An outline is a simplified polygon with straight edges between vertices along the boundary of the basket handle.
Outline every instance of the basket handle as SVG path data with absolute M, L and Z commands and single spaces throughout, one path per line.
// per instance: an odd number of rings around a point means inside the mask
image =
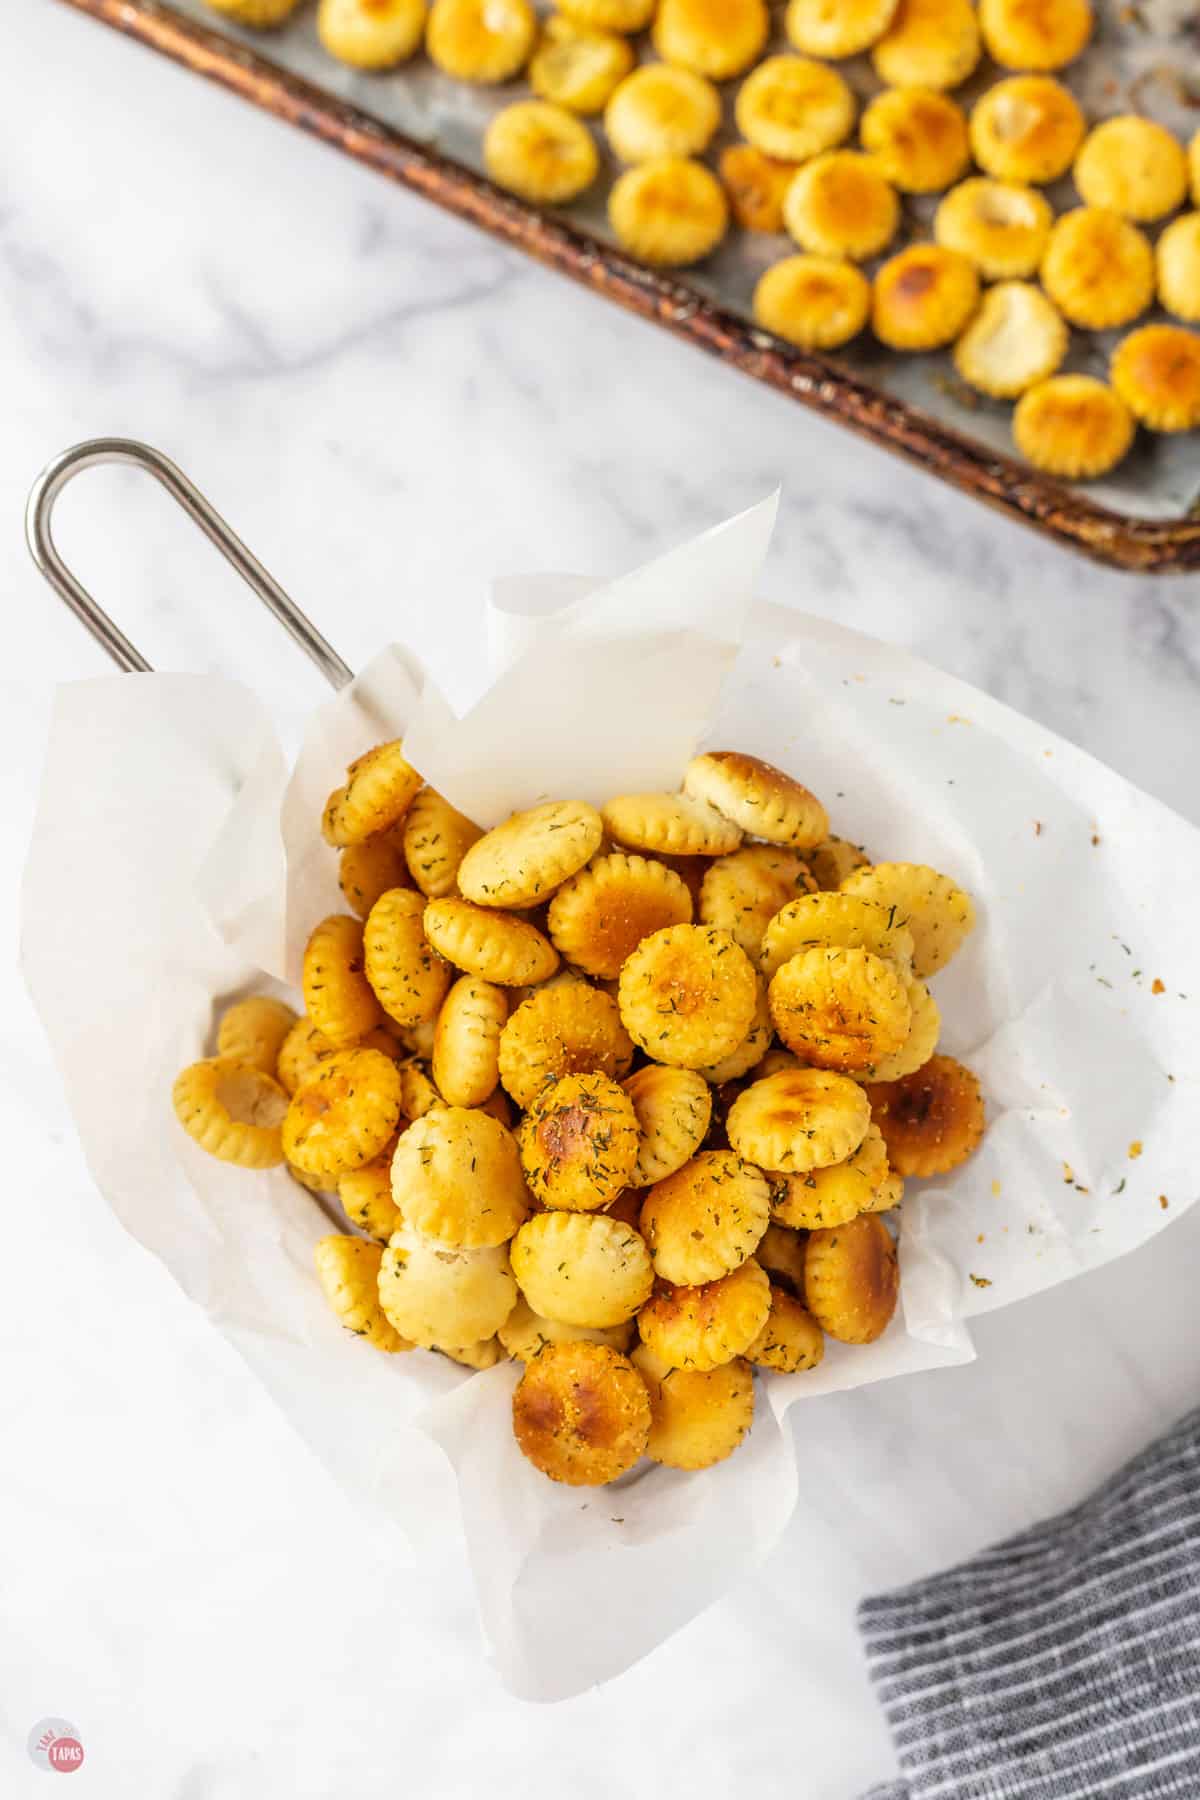
M 152 667 L 106 613 L 64 562 L 53 539 L 52 522 L 54 506 L 64 487 L 86 467 L 121 464 L 137 466 L 155 478 L 202 531 L 336 690 L 350 684 L 354 673 L 197 488 L 170 459 L 146 443 L 122 438 L 99 438 L 83 442 L 61 453 L 46 466 L 32 487 L 26 509 L 26 539 L 31 556 L 48 583 L 122 671 L 150 672 Z

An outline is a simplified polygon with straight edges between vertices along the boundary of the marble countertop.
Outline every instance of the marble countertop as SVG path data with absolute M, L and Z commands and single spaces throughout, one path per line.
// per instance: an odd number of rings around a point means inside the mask
M 910 646 L 1084 746 L 1198 823 L 1195 751 L 1200 710 L 1200 583 L 1130 579 L 1075 560 L 503 249 L 62 7 L 23 5 L 0 16 L 7 99 L 1 115 L 0 322 L 7 418 L 0 449 L 8 653 L 3 660 L 4 795 L 10 840 L 2 905 L 15 943 L 19 878 L 53 683 L 106 671 L 101 654 L 50 599 L 25 557 L 18 520 L 27 486 L 49 455 L 85 436 L 122 433 L 158 443 L 194 477 L 353 666 L 389 637 L 409 639 L 453 691 L 478 667 L 480 599 L 491 576 L 533 568 L 619 571 L 783 484 L 783 501 L 763 594 Z M 384 1550 L 356 1540 L 352 1514 L 232 1354 L 150 1258 L 121 1233 L 92 1188 L 29 1001 L 10 967 L 0 1028 L 9 1206 L 2 1286 L 5 1613 L 1 1758 L 6 1794 L 41 1793 L 24 1741 L 36 1719 L 63 1715 L 80 1726 L 90 1793 L 208 1797 L 418 1793 L 529 1800 L 675 1783 L 704 1798 L 739 1790 L 849 1800 L 894 1767 L 852 1628 L 858 1596 L 968 1553 L 1082 1492 L 1194 1399 L 1200 1362 L 1192 1305 L 1200 1270 L 1200 1208 L 1133 1258 L 977 1325 L 977 1363 L 807 1407 L 796 1434 L 817 1433 L 842 1456 L 846 1494 L 814 1492 L 760 1574 L 615 1683 L 550 1709 L 512 1700 L 482 1658 L 463 1568 L 425 1567 L 389 1583 Z M 255 683 L 289 733 L 321 693 L 319 681 L 159 493 L 132 473 L 92 473 L 61 505 L 61 546 L 158 667 L 222 670 Z M 836 1533 L 843 1504 L 871 1527 Z

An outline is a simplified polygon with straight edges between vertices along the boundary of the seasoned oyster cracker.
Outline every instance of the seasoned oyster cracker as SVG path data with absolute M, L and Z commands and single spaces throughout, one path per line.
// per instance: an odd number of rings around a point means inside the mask
M 606 1484 L 631 1469 L 644 1453 L 651 1425 L 651 1408 L 645 1385 L 627 1359 L 609 1346 L 583 1341 L 550 1344 L 528 1364 L 512 1398 L 513 1431 L 520 1451 L 550 1479 L 577 1486 Z

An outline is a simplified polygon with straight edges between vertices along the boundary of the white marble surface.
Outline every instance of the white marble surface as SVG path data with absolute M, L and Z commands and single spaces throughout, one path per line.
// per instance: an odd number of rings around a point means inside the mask
M 53 683 L 104 671 L 100 654 L 53 604 L 25 559 L 18 523 L 25 489 L 47 456 L 82 436 L 122 432 L 160 443 L 202 484 L 353 665 L 388 637 L 408 637 L 449 683 L 476 663 L 479 598 L 490 575 L 532 568 L 621 569 L 783 482 L 784 501 L 764 593 L 909 645 L 1072 738 L 1199 822 L 1200 584 L 1130 580 L 1071 559 L 554 278 L 76 15 L 27 0 L 0 15 L 6 103 L 0 114 L 0 326 L 6 422 L 0 445 L 7 655 L 2 659 L 7 922 L 15 942 L 19 875 Z M 1200 1274 L 1200 1210 L 1132 1259 L 979 1325 L 977 1364 L 800 1409 L 845 1467 L 843 1491 L 814 1493 L 759 1576 L 610 1687 L 547 1710 L 511 1700 L 481 1658 L 463 1570 L 428 1564 L 399 1578 L 208 1325 L 110 1219 L 90 1184 L 29 1003 L 10 968 L 0 1018 L 8 1205 L 0 1284 L 0 1512 L 4 1550 L 0 1763 L 5 1794 L 41 1793 L 23 1742 L 35 1719 L 62 1714 L 79 1725 L 88 1758 L 79 1785 L 93 1794 L 286 1795 L 587 1796 L 674 1783 L 706 1800 L 731 1790 L 847 1800 L 893 1767 L 852 1629 L 857 1596 L 961 1555 L 1075 1497 L 1194 1399 L 1200 1361 L 1193 1300 Z M 290 730 L 320 686 L 164 501 L 133 478 L 94 473 L 62 505 L 62 546 L 158 665 L 233 671 L 256 683 Z

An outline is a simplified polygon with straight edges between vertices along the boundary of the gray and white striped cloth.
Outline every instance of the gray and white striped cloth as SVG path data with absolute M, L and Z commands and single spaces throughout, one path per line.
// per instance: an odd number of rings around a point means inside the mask
M 873 1790 L 866 1800 L 1200 1800 L 1200 1409 L 1119 1472 L 1085 1503 L 946 1573 L 864 1603 L 859 1616 L 871 1671 L 893 1738 L 903 1779 Z

